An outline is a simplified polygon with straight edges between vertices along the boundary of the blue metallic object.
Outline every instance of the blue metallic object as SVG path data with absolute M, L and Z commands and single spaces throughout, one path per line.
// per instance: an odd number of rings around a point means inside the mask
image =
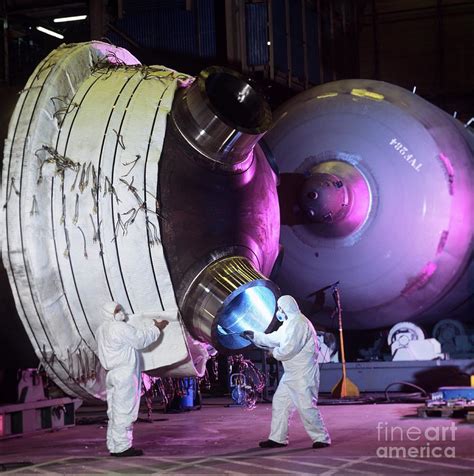
M 433 399 L 439 399 L 434 397 L 438 397 L 440 394 L 442 400 L 458 400 L 462 399 L 469 400 L 474 400 L 474 387 L 462 386 L 454 387 L 448 386 L 446 387 L 440 387 L 437 392 L 433 395 Z
M 240 373 L 236 373 L 231 375 L 230 379 L 231 391 L 231 396 L 234 402 L 238 405 L 243 406 L 246 400 L 246 379 L 244 375 Z
M 257 287 L 248 287 L 241 292 L 225 307 L 219 317 L 219 322 L 217 336 L 218 343 L 223 347 L 229 349 L 237 349 L 246 347 L 250 345 L 250 341 L 240 335 L 244 330 L 251 330 L 263 332 L 271 325 L 276 307 L 276 297 L 273 290 L 263 286 Z

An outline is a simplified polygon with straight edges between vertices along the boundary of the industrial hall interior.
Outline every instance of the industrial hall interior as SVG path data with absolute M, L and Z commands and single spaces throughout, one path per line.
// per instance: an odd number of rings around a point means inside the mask
M 7 474 L 88 475 L 114 474 L 271 475 L 474 475 L 474 0 L 0 0 L 0 472 Z

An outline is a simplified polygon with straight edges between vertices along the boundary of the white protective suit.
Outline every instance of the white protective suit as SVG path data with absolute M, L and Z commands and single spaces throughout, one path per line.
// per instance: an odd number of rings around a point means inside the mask
M 319 385 L 319 366 L 317 362 L 318 346 L 317 336 L 314 328 L 310 321 L 301 313 L 297 303 L 292 296 L 283 296 L 278 299 L 278 306 L 288 317 L 277 331 L 269 334 L 254 332 L 254 343 L 258 346 L 271 348 L 274 358 L 282 362 L 284 369 L 284 374 L 273 397 L 271 430 L 269 439 L 282 444 L 288 444 L 288 430 L 289 420 L 296 407 L 299 413 L 304 426 L 313 442 L 330 443 L 330 438 L 317 405 Z
M 121 453 L 132 446 L 133 436 L 133 423 L 137 418 L 139 409 L 141 376 L 140 361 L 138 350 L 146 348 L 159 338 L 161 332 L 154 324 L 144 329 L 137 329 L 124 321 L 125 317 L 123 311 L 116 314 L 114 312 L 118 304 L 110 301 L 103 306 L 104 321 L 99 327 L 96 334 L 98 345 L 98 354 L 101 364 L 107 371 L 106 381 L 108 426 L 107 431 L 107 448 L 112 453 Z

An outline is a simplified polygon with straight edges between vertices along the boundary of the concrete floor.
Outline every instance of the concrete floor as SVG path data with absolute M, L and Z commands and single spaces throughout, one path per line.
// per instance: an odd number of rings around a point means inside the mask
M 105 445 L 106 426 L 96 419 L 94 423 L 42 434 L 14 438 L 0 442 L 0 471 L 11 463 L 28 462 L 33 465 L 4 472 L 20 474 L 257 474 L 319 474 L 323 475 L 439 473 L 445 475 L 474 473 L 474 426 L 457 419 L 432 418 L 422 419 L 415 417 L 417 404 L 389 404 L 320 406 L 333 440 L 333 446 L 314 451 L 298 417 L 294 416 L 291 426 L 291 441 L 289 447 L 266 450 L 256 447 L 259 440 L 267 439 L 271 414 L 271 404 L 260 404 L 252 412 L 238 407 L 227 408 L 224 400 L 206 399 L 202 410 L 176 414 L 153 413 L 153 423 L 138 422 L 135 426 L 135 446 L 144 449 L 144 457 L 120 459 L 109 457 Z M 78 418 L 95 416 L 83 412 L 78 414 Z M 105 414 L 99 408 L 99 420 Z

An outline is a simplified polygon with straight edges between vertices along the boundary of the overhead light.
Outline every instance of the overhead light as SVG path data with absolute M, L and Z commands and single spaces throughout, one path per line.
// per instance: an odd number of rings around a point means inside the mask
M 79 15 L 75 16 L 65 17 L 56 18 L 53 20 L 55 24 L 56 23 L 67 22 L 85 20 L 87 17 L 87 15 Z
M 60 39 L 64 39 L 64 36 L 54 31 L 48 29 L 41 26 L 37 26 L 36 29 L 41 32 L 49 35 Z

